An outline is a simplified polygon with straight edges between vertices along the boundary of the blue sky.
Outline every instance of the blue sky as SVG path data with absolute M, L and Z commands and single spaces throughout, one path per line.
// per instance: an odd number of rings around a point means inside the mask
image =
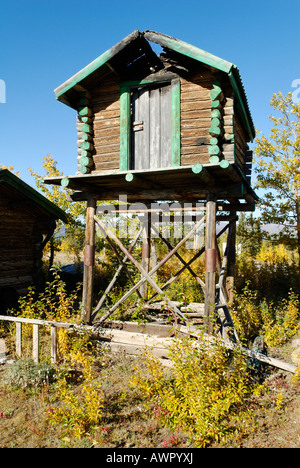
M 272 94 L 281 90 L 284 94 L 293 90 L 292 81 L 300 78 L 300 0 L 254 0 L 247 2 L 232 0 L 197 1 L 191 0 L 182 1 L 156 0 L 149 2 L 109 0 L 90 0 L 85 2 L 76 0 L 12 0 L 8 2 L 0 0 L 0 80 L 4 80 L 6 85 L 6 103 L 0 103 L 0 165 L 14 165 L 26 182 L 35 185 L 29 174 L 28 167 L 42 174 L 43 157 L 50 152 L 59 163 L 58 168 L 68 175 L 75 174 L 77 152 L 75 118 L 75 111 L 56 101 L 53 90 L 71 76 L 135 29 L 152 29 L 178 38 L 236 64 L 240 69 L 255 126 L 268 134 L 270 129 L 268 117 L 271 111 L 269 104 Z

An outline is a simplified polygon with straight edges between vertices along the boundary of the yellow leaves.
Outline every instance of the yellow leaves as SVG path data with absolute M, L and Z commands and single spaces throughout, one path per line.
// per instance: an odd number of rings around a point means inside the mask
M 246 416 L 247 411 L 242 408 L 243 401 L 248 392 L 246 368 L 242 356 L 237 354 L 229 362 L 227 350 L 221 345 L 210 346 L 206 345 L 201 346 L 200 342 L 194 342 L 178 339 L 170 349 L 170 357 L 173 363 L 172 374 L 168 378 L 158 360 L 147 350 L 143 360 L 143 367 L 136 370 L 134 384 L 146 399 L 147 406 L 149 407 L 149 399 L 155 406 L 154 415 L 172 430 L 180 429 L 188 435 L 191 443 L 198 447 L 204 447 L 214 441 L 221 441 L 226 439 L 227 435 L 234 433 L 238 429 L 234 422 Z
M 63 402 L 63 408 L 54 409 L 48 414 L 47 419 L 50 423 L 55 425 L 60 424 L 66 427 L 68 433 L 80 439 L 87 433 L 91 434 L 95 430 L 96 426 L 101 420 L 104 401 L 101 384 L 97 380 L 97 376 L 93 369 L 94 358 L 88 350 L 89 343 L 88 336 L 77 337 L 72 346 L 65 355 L 65 366 L 66 370 L 61 375 L 56 385 L 56 397 Z M 68 369 L 76 369 L 81 374 L 80 383 L 75 389 L 67 383 Z
M 273 245 L 269 245 L 268 243 L 264 242 L 262 245 L 260 252 L 258 253 L 256 257 L 258 261 L 262 262 L 266 262 L 274 265 L 280 262 L 289 262 L 290 260 L 290 253 L 287 249 L 283 244 Z
M 41 176 L 35 172 L 30 168 L 29 169 L 31 176 L 35 178 L 36 185 L 39 190 L 44 194 L 46 198 L 58 206 L 63 210 L 69 215 L 70 222 L 74 222 L 76 220 L 81 216 L 85 214 L 85 204 L 81 202 L 73 203 L 69 203 L 67 200 L 67 194 L 72 193 L 72 190 L 59 186 L 53 185 L 47 185 L 42 182 L 45 177 L 60 177 L 64 176 L 64 173 L 59 171 L 57 167 L 57 162 L 53 158 L 51 154 L 47 154 L 43 159 L 44 176 Z M 60 223 L 58 223 L 58 228 L 60 228 Z
M 11 172 L 15 173 L 16 176 L 20 178 L 21 177 L 19 172 L 17 171 L 15 171 L 14 166 L 9 166 L 1 165 L 0 163 L 0 170 L 5 169 L 9 170 Z

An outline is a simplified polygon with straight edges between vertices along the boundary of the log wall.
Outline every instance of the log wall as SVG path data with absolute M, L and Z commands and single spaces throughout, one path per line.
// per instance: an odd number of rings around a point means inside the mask
M 190 80 L 181 79 L 181 165 L 193 165 L 197 163 L 205 164 L 209 162 L 208 146 L 211 138 L 209 131 L 211 124 L 211 101 L 209 93 L 211 86 L 212 78 L 208 73 L 204 78 L 203 75 L 194 77 Z
M 28 212 L 22 206 L 18 207 L 16 203 L 12 205 L 10 201 L 0 196 L 0 289 L 6 287 L 12 287 L 16 289 L 19 294 L 24 294 L 29 286 L 35 284 L 37 277 L 37 273 L 41 264 L 41 259 L 42 255 L 41 248 L 41 235 L 37 226 L 36 219 Z
M 181 92 L 180 97 L 181 117 L 180 121 L 181 129 L 181 166 L 210 163 L 212 154 L 210 145 L 217 145 L 212 140 L 217 140 L 220 148 L 219 160 L 225 159 L 232 163 L 236 162 L 243 172 L 245 169 L 245 152 L 247 148 L 246 136 L 239 119 L 234 110 L 234 102 L 231 87 L 225 86 L 223 90 L 219 108 L 220 115 L 221 134 L 217 136 L 211 133 L 212 117 L 212 99 L 210 94 L 215 78 L 210 71 L 200 73 L 202 74 L 195 75 L 189 79 L 181 78 Z M 119 170 L 120 146 L 120 86 L 118 77 L 110 73 L 99 87 L 92 90 L 90 104 L 93 115 L 93 164 L 88 171 L 93 172 L 110 172 Z
M 94 114 L 94 154 L 93 156 L 95 168 L 95 172 L 104 171 L 119 170 L 120 140 L 120 87 L 118 78 L 112 75 L 97 88 L 93 90 L 92 102 L 92 106 Z

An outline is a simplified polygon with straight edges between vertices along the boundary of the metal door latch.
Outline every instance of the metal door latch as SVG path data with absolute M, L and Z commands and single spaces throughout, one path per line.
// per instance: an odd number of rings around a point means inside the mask
M 143 127 L 144 121 L 135 121 L 137 122 L 133 122 L 132 127 L 134 132 L 141 131 L 143 130 Z

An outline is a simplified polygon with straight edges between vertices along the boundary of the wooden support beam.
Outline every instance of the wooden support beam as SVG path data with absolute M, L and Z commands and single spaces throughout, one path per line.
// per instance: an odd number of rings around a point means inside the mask
M 175 252 L 175 255 L 188 270 L 193 277 L 195 278 L 199 285 L 201 285 L 201 281 L 197 274 L 196 274 L 188 264 L 181 256 L 178 252 Z M 167 246 L 170 251 L 171 249 L 172 251 L 173 247 L 162 235 L 155 227 L 156 226 L 152 226 L 153 231 L 160 237 Z
M 172 257 L 177 250 L 192 236 L 203 223 L 205 220 L 205 216 L 197 223 L 196 223 L 194 227 L 178 244 L 173 250 L 152 269 L 149 273 L 145 272 L 138 262 L 135 260 L 127 250 L 110 230 L 95 216 L 95 220 L 102 230 L 113 239 L 129 259 L 138 269 L 142 273 L 144 277 L 132 288 L 102 317 L 101 316 L 100 322 L 104 321 L 134 292 L 144 283 L 142 282 L 148 281 L 158 294 L 163 296 L 168 303 L 171 309 L 172 309 L 180 316 L 185 320 L 185 315 L 181 313 L 177 307 L 176 307 L 156 284 L 152 279 L 151 276 Z
M 20 322 L 16 322 L 16 353 L 19 358 L 23 357 L 22 356 L 22 323 Z
M 95 223 L 94 218 L 96 211 L 96 207 L 97 203 L 95 198 L 91 197 L 88 201 L 87 205 L 86 224 L 85 241 L 84 264 L 83 290 L 82 307 L 82 312 L 81 317 L 82 321 L 89 324 L 91 320 L 93 297 L 94 267 L 95 249 Z
M 149 212 L 148 214 L 144 215 L 143 229 L 142 238 L 143 239 L 142 244 L 142 267 L 147 273 L 149 272 L 150 262 L 151 239 L 151 216 Z M 141 294 L 144 300 L 148 300 L 148 282 L 145 281 L 140 289 Z
M 51 363 L 55 364 L 57 361 L 57 327 L 53 325 L 51 325 Z
M 234 293 L 234 280 L 235 272 L 236 250 L 236 220 L 231 225 L 230 240 L 229 240 L 227 256 L 227 268 L 226 289 L 229 303 L 233 303 Z
M 164 297 L 168 304 L 171 309 L 173 309 L 175 313 L 186 321 L 186 317 L 177 307 L 163 292 L 150 276 L 139 263 L 128 251 L 119 240 L 112 231 L 107 228 L 104 223 L 102 223 L 95 215 L 95 220 L 104 233 L 112 239 L 135 266 L 139 270 L 143 277 L 141 282 L 148 281 L 153 288 L 160 294 Z M 137 289 L 137 284 L 130 290 L 132 291 Z M 123 298 L 126 296 L 126 298 L 130 296 L 125 295 Z
M 216 203 L 214 195 L 209 195 L 207 203 L 205 243 L 205 318 L 205 331 L 208 333 L 212 333 L 213 329 L 213 322 L 215 314 L 215 289 L 216 283 L 216 253 L 217 255 L 216 246 Z
M 33 324 L 33 345 L 32 354 L 34 362 L 37 363 L 39 362 L 39 325 L 37 324 Z
M 176 279 L 178 279 L 183 272 L 187 268 L 197 259 L 205 252 L 205 246 L 204 246 L 195 254 L 193 258 L 186 263 L 181 269 L 176 272 L 174 276 L 167 281 L 161 288 L 163 290 L 170 286 Z M 226 224 L 222 230 L 218 232 L 217 237 L 217 238 L 224 234 L 228 228 L 230 224 Z M 157 295 L 157 293 L 156 293 L 148 300 L 147 304 L 149 304 Z M 201 281 L 201 286 L 203 290 L 205 292 L 205 288 Z
M 198 163 L 199 164 L 195 164 L 192 168 L 192 172 L 196 175 L 200 177 L 203 182 L 212 184 L 216 182 L 215 181 L 214 178 L 210 175 L 208 171 L 202 164 Z
M 114 276 L 112 280 L 106 289 L 95 309 L 93 311 L 92 317 L 92 321 L 94 320 L 97 314 L 101 308 L 107 296 L 112 289 L 119 275 L 123 269 L 125 264 L 128 259 L 127 255 L 126 254 L 121 264 L 119 267 Z M 137 241 L 141 234 L 143 227 L 141 227 L 132 243 L 131 244 L 128 250 L 131 253 Z
M 241 179 L 239 175 L 235 170 L 228 160 L 224 160 L 220 162 L 220 168 L 224 170 L 229 176 L 230 178 L 233 182 L 237 182 Z

